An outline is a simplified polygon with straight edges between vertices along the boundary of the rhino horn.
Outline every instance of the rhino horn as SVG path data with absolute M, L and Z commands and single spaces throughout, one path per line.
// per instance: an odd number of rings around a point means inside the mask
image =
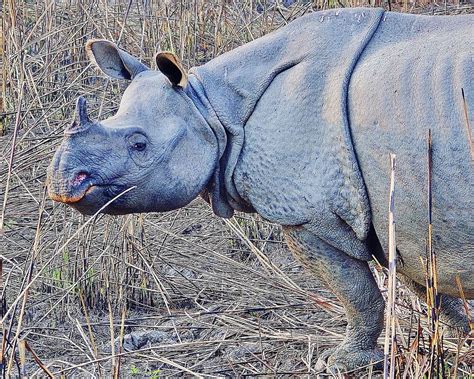
M 79 96 L 76 101 L 76 105 L 73 122 L 65 131 L 65 134 L 74 134 L 85 130 L 89 128 L 92 123 L 87 113 L 87 103 L 85 97 Z

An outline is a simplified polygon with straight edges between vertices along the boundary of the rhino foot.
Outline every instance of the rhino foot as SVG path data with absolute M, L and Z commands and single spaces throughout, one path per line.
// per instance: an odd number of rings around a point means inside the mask
M 350 371 L 360 368 L 360 369 L 367 368 L 371 364 L 375 370 L 379 370 L 383 369 L 383 352 L 378 348 L 367 350 L 356 349 L 350 345 L 343 344 L 335 348 L 329 349 L 323 352 L 320 356 L 315 366 L 315 370 L 318 372 L 326 372 L 333 375 Z

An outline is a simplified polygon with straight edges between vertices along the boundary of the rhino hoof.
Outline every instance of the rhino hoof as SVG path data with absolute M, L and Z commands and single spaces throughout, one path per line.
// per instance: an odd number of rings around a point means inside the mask
M 381 350 L 377 348 L 368 350 L 355 349 L 354 347 L 346 346 L 339 346 L 339 347 L 326 350 L 319 357 L 315 366 L 315 370 L 319 373 L 325 372 L 330 374 L 335 375 L 358 369 L 367 369 L 371 364 L 374 370 L 379 370 L 383 369 L 383 354 Z

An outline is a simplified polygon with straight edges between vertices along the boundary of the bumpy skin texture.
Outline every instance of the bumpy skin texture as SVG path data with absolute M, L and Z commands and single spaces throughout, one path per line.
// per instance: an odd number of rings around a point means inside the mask
M 384 313 L 384 301 L 368 265 L 368 263 L 354 258 L 328 244 L 304 227 L 284 227 L 284 234 L 289 247 L 296 257 L 324 284 L 334 293 L 344 306 L 348 322 L 344 341 L 336 348 L 323 354 L 319 359 L 316 366 L 316 370 L 323 370 L 327 364 L 332 372 L 344 372 L 350 369 L 367 365 L 371 362 L 379 366 L 384 354 L 377 348 L 377 339 L 382 329 Z
M 383 325 L 383 301 L 367 263 L 375 255 L 383 262 L 387 251 L 386 219 L 388 198 L 389 152 L 397 154 L 396 216 L 397 220 L 397 245 L 401 264 L 399 268 L 419 294 L 423 295 L 424 269 L 419 258 L 424 256 L 427 225 L 427 135 L 430 127 L 433 134 L 433 242 L 438 258 L 438 290 L 443 294 L 442 313 L 456 326 L 468 331 L 455 284 L 456 274 L 460 277 L 466 297 L 474 299 L 472 195 L 472 163 L 461 94 L 463 88 L 470 115 L 473 97 L 473 16 L 433 17 L 395 14 L 378 9 L 354 9 L 322 12 L 302 17 L 286 27 L 214 59 L 186 75 L 169 52 L 158 56 L 160 72 L 152 71 L 130 55 L 106 41 L 90 41 L 87 46 L 88 55 L 109 76 L 133 81 L 125 92 L 117 115 L 99 123 L 88 119 L 84 101 L 79 100 L 75 118 L 48 171 L 51 198 L 68 203 L 84 213 L 93 213 L 125 188 L 136 187 L 102 211 L 114 214 L 171 210 L 185 205 L 200 193 L 220 217 L 231 217 L 235 210 L 258 213 L 268 220 L 282 225 L 291 251 L 343 302 L 348 318 L 347 336 L 341 345 L 323 355 L 316 368 L 321 368 L 327 362 L 331 370 L 353 369 L 381 359 L 376 343 Z

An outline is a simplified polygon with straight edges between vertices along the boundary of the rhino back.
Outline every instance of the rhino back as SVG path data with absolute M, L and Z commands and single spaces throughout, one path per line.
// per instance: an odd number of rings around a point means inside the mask
M 387 247 L 387 215 L 389 184 L 389 153 L 397 154 L 396 183 L 396 200 L 397 246 L 402 258 L 401 270 L 420 284 L 424 284 L 425 278 L 420 258 L 426 256 L 426 241 L 428 226 L 428 167 L 427 150 L 428 130 L 431 129 L 433 138 L 433 245 L 438 257 L 439 290 L 458 297 L 455 276 L 459 275 L 467 297 L 474 298 L 474 227 L 472 205 L 473 168 L 461 90 L 463 88 L 471 117 L 470 124 L 473 124 L 472 116 L 474 109 L 473 66 L 474 52 L 473 16 L 440 17 L 406 16 L 388 13 L 360 60 L 352 76 L 349 92 L 349 110 L 351 131 L 355 149 L 368 193 L 375 228 L 383 247 Z

